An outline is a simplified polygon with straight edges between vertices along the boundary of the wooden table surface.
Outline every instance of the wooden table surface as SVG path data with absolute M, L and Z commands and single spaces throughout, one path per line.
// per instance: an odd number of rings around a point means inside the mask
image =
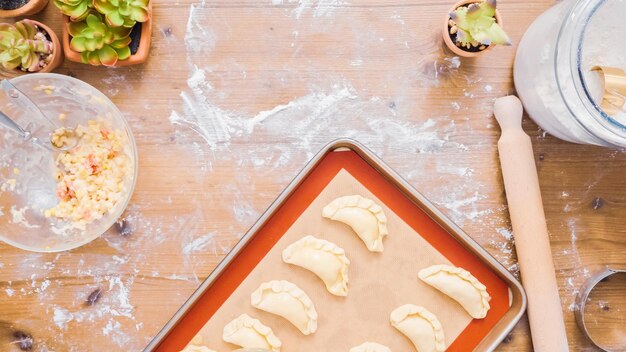
M 140 351 L 308 160 L 326 142 L 344 135 L 360 139 L 435 203 L 510 270 L 516 272 L 513 245 L 496 147 L 499 130 L 491 114 L 493 98 L 513 92 L 512 68 L 516 46 L 501 47 L 475 60 L 458 59 L 442 48 L 439 23 L 452 1 L 402 0 L 237 0 L 175 1 L 154 0 L 153 45 L 149 62 L 141 66 L 111 69 L 65 62 L 57 72 L 81 79 L 102 90 L 119 106 L 132 126 L 140 153 L 138 185 L 124 219 L 131 233 L 123 236 L 115 228 L 81 249 L 55 254 L 28 253 L 0 243 L 0 351 L 19 350 L 17 344 L 8 344 L 16 330 L 32 336 L 36 351 Z M 574 296 L 594 265 L 625 265 L 626 152 L 566 143 L 545 134 L 528 118 L 523 124 L 533 141 L 571 351 L 595 351 L 580 333 L 574 320 Z M 554 3 L 550 0 L 502 1 L 498 4 L 507 30 L 516 44 L 533 19 Z M 531 351 L 528 325 L 524 317 L 498 351 Z M 50 6 L 37 17 L 60 32 L 60 14 Z M 598 319 L 606 328 L 615 322 L 610 319 Z M 98 299 L 93 305 L 85 304 L 89 297 Z

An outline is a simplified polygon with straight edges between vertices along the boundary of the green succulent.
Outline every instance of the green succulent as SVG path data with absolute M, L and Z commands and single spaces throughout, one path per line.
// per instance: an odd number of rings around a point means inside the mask
M 119 27 L 121 26 L 131 28 L 138 22 L 144 22 L 148 20 L 150 16 L 148 4 L 149 4 L 149 0 L 93 0 L 93 4 L 97 11 L 105 15 L 106 21 L 111 27 Z
M 120 60 L 124 60 L 129 58 L 131 54 L 129 46 L 131 39 L 129 36 L 132 28 L 120 27 L 109 27 L 103 20 L 101 15 L 96 13 L 90 13 L 84 22 L 74 22 L 69 24 L 69 31 L 72 38 L 70 44 L 71 49 L 81 53 L 81 59 L 83 63 L 87 63 L 98 66 L 98 65 L 113 66 Z
M 451 24 L 450 33 L 456 35 L 456 41 L 460 46 L 468 48 L 495 44 L 504 45 L 511 45 L 511 41 L 508 36 L 496 21 L 495 17 L 496 9 L 496 0 L 486 0 L 481 2 L 471 4 L 468 6 L 462 6 L 458 8 L 450 14 Z
M 7 70 L 20 69 L 30 72 L 35 72 L 43 69 L 42 58 L 43 54 L 48 54 L 52 53 L 53 47 L 52 43 L 41 33 L 33 22 L 28 20 L 23 20 L 14 24 L 0 23 L 0 65 Z
M 62 13 L 70 17 L 71 21 L 80 21 L 85 19 L 88 15 L 93 5 L 93 0 L 54 0 L 55 6 L 60 9 Z

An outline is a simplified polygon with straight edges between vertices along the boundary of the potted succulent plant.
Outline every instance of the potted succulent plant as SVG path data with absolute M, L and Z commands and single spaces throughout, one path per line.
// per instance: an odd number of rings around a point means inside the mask
M 41 23 L 33 20 L 25 19 L 14 24 L 4 23 L 0 23 L 0 65 L 3 70 L 16 75 L 23 73 L 34 72 L 49 72 L 59 66 L 63 58 L 61 45 L 59 40 L 55 33 L 48 27 Z
M 482 1 L 470 0 L 463 0 L 456 3 L 452 8 L 450 12 L 446 15 L 443 30 L 443 38 L 448 48 L 456 54 L 463 57 L 474 57 L 489 49 L 495 45 L 511 45 L 511 40 L 502 28 L 502 20 L 496 8 L 496 0 L 486 0 Z
M 64 13 L 63 42 L 65 56 L 71 61 L 94 65 L 115 66 L 125 66 L 143 63 L 147 60 L 150 48 L 151 34 L 151 0 L 54 0 L 55 5 Z
M 32 15 L 37 13 L 44 9 L 48 3 L 48 0 L 0 0 L 0 18 L 11 18 L 15 17 Z
M 75 21 L 76 22 L 84 20 L 93 6 L 93 0 L 54 0 L 55 6 L 60 9 L 63 14 L 69 17 L 71 21 Z

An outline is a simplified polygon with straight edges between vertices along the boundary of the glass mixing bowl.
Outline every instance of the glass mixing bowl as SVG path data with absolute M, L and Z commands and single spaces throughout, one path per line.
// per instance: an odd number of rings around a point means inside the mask
M 76 128 L 79 124 L 86 126 L 89 120 L 101 119 L 113 130 L 122 131 L 123 149 L 130 161 L 130 167 L 123 181 L 122 196 L 102 218 L 87 224 L 84 230 L 71 227 L 68 223 L 57 218 L 44 216 L 44 211 L 57 205 L 59 201 L 56 195 L 55 161 L 59 151 L 51 151 L 23 138 L 11 130 L 0 126 L 0 240 L 21 249 L 39 252 L 56 252 L 77 248 L 97 238 L 115 223 L 128 205 L 136 184 L 138 159 L 135 141 L 128 124 L 116 106 L 100 91 L 80 80 L 63 75 L 38 73 L 26 75 L 10 80 L 17 88 L 31 98 L 44 113 L 45 118 L 29 113 L 7 95 L 0 91 L 0 109 L 22 126 L 30 130 L 32 134 L 45 142 L 49 142 L 49 134 L 57 127 Z

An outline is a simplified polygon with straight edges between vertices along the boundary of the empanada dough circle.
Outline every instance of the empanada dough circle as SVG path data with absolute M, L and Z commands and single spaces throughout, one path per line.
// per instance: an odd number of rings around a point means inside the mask
M 258 320 L 251 317 L 246 314 L 243 314 L 232 321 L 225 326 L 223 330 L 223 340 L 226 342 L 237 345 L 243 348 L 258 348 L 267 349 L 273 352 L 280 352 L 282 343 L 273 332 L 271 328 L 267 327 Z
M 391 350 L 386 346 L 376 343 L 368 342 L 366 342 L 358 346 L 351 348 L 349 352 L 391 352 Z
M 486 287 L 465 269 L 448 265 L 434 265 L 420 271 L 418 275 L 420 279 L 447 295 L 456 301 L 475 319 L 481 319 L 485 317 L 490 307 L 489 302 L 491 298 L 487 291 Z
M 436 316 L 423 307 L 410 304 L 406 304 L 395 309 L 390 316 L 390 321 L 393 327 L 394 327 L 410 339 L 418 352 L 441 352 L 445 351 L 445 340 L 442 326 Z
M 309 335 L 317 330 L 317 320 L 318 316 L 312 301 L 304 291 L 294 284 L 288 281 L 282 280 L 275 280 L 261 284 L 259 288 L 252 293 L 251 298 L 251 303 L 253 307 L 282 317 L 289 321 L 305 335 Z
M 322 216 L 329 219 L 342 222 L 350 226 L 353 230 L 366 245 L 369 251 L 376 252 L 383 252 L 383 238 L 388 235 L 387 224 L 387 219 L 382 208 L 372 200 L 358 195 L 338 197 L 322 209 Z
M 283 262 L 299 266 L 312 272 L 322 280 L 331 294 L 338 296 L 347 296 L 348 290 L 348 270 L 350 262 L 346 256 L 344 250 L 335 244 L 331 242 L 311 236 L 306 236 L 301 239 L 293 243 L 283 250 L 282 255 Z

